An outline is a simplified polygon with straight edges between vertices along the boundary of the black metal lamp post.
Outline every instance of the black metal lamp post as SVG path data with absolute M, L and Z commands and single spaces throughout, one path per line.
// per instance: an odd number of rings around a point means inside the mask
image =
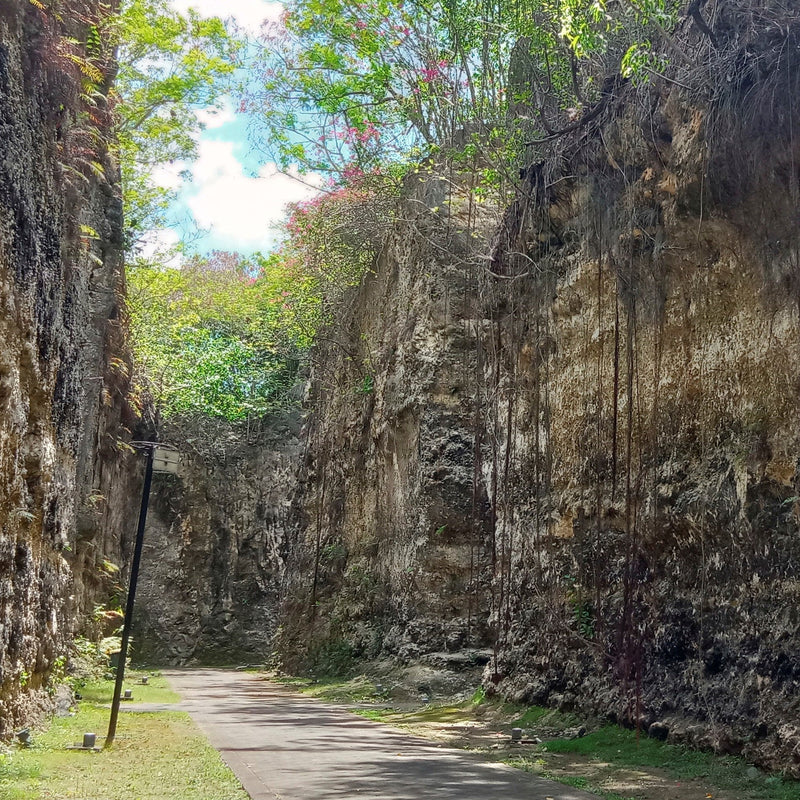
M 108 748 L 114 741 L 123 686 L 126 661 L 132 623 L 135 597 L 137 585 L 152 478 L 154 472 L 178 473 L 179 455 L 177 451 L 155 443 L 136 443 L 147 450 L 147 458 L 141 504 L 135 545 L 130 575 L 120 650 L 116 671 L 115 687 L 112 701 L 108 732 L 103 746 Z

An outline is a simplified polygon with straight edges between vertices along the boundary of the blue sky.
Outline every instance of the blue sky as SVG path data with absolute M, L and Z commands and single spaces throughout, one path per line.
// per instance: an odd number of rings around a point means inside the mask
M 250 147 L 245 116 L 236 113 L 231 98 L 220 111 L 200 110 L 197 114 L 206 126 L 198 145 L 199 158 L 192 164 L 166 166 L 156 172 L 156 179 L 168 186 L 180 186 L 180 172 L 188 167 L 193 179 L 181 189 L 179 201 L 173 212 L 175 227 L 159 233 L 159 244 L 173 244 L 183 238 L 201 252 L 219 249 L 249 253 L 269 250 L 276 242 L 276 228 L 284 218 L 286 204 L 313 196 L 315 190 L 303 182 L 283 174 Z M 256 38 L 263 22 L 277 20 L 284 8 L 280 3 L 261 0 L 170 0 L 177 11 L 184 12 L 192 6 L 201 14 L 233 17 L 240 29 Z

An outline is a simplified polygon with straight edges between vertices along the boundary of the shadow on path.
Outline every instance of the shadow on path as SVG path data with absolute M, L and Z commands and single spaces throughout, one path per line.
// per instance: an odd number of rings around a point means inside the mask
M 235 773 L 254 800 L 354 800 L 361 797 L 365 800 L 486 800 L 590 800 L 596 796 L 412 736 L 300 695 L 251 673 L 211 670 L 171 670 L 165 672 L 171 686 L 185 698 L 179 707 L 190 714 Z

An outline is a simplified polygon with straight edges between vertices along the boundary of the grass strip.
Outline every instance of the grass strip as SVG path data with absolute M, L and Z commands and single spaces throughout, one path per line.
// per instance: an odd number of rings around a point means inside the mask
M 785 779 L 780 775 L 768 775 L 756 770 L 753 775 L 749 774 L 750 766 L 737 756 L 721 756 L 659 741 L 643 735 L 637 736 L 635 731 L 609 725 L 580 738 L 547 740 L 541 747 L 541 754 L 578 754 L 599 762 L 627 768 L 645 767 L 664 770 L 671 777 L 678 780 L 692 780 L 700 778 L 722 790 L 728 790 L 746 794 L 759 800 L 798 800 L 800 796 L 800 784 L 796 781 Z M 515 766 L 525 767 L 518 758 Z
M 54 719 L 46 730 L 33 733 L 33 746 L 0 756 L 0 797 L 7 800 L 163 800 L 249 800 L 239 782 L 186 714 L 178 711 L 142 712 L 122 712 L 113 748 L 100 752 L 69 751 L 66 746 L 81 742 L 84 732 L 95 732 L 101 745 L 107 728 L 113 685 L 112 681 L 94 681 L 81 688 L 83 699 L 75 716 Z M 130 687 L 134 689 L 134 703 L 170 703 L 179 699 L 160 676 L 150 677 L 148 686 L 133 685 L 137 675 L 132 673 Z
M 771 775 L 755 769 L 742 759 L 734 756 L 722 756 L 660 741 L 617 726 L 608 725 L 580 738 L 560 738 L 552 733 L 573 727 L 581 721 L 577 715 L 535 706 L 527 708 L 475 698 L 469 701 L 447 706 L 429 706 L 404 712 L 388 708 L 375 709 L 353 708 L 352 712 L 369 719 L 408 729 L 417 734 L 426 735 L 425 725 L 432 723 L 457 723 L 478 718 L 478 712 L 493 714 L 491 727 L 508 731 L 513 727 L 525 728 L 530 735 L 540 735 L 544 742 L 526 751 L 501 755 L 496 751 L 484 751 L 511 766 L 533 772 L 559 782 L 595 793 L 607 800 L 632 800 L 629 796 L 604 788 L 600 782 L 615 770 L 652 770 L 654 775 L 660 772 L 679 782 L 700 782 L 717 790 L 736 792 L 737 797 L 755 800 L 800 800 L 800 783 L 777 774 Z M 593 776 L 567 775 L 552 769 L 552 755 L 576 756 L 595 767 Z M 714 796 L 712 791 L 700 793 L 699 798 Z

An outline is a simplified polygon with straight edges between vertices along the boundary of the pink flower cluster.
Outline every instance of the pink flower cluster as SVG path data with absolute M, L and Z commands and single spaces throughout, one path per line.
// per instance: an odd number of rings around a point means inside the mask
M 342 179 L 347 183 L 353 183 L 360 180 L 364 177 L 364 172 L 360 167 L 353 163 L 351 163 L 344 168 L 341 174 Z
M 286 229 L 295 247 L 303 248 L 315 236 L 314 229 L 319 220 L 326 215 L 335 214 L 337 208 L 345 207 L 349 204 L 363 201 L 369 195 L 362 184 L 366 174 L 355 163 L 351 163 L 341 172 L 340 179 L 344 181 L 344 185 L 335 185 L 329 190 L 310 199 L 293 204 L 286 224 Z
M 378 140 L 380 133 L 373 123 L 365 120 L 360 128 L 354 126 L 350 126 L 336 133 L 337 138 L 348 143 L 354 143 L 365 144 L 372 140 Z
M 372 26 L 372 32 L 377 36 L 385 38 L 393 34 L 395 39 L 402 37 L 406 38 L 410 36 L 412 32 L 409 26 L 402 24 L 392 24 L 388 17 L 384 17 L 377 25 Z M 356 40 L 360 38 L 357 32 L 370 31 L 370 23 L 362 19 L 358 19 L 353 22 L 356 31 L 350 32 L 349 39 Z
M 449 65 L 448 61 L 442 59 L 435 63 L 431 63 L 426 67 L 421 69 L 419 73 L 421 80 L 425 83 L 434 83 L 442 80 L 446 78 L 444 71 Z

